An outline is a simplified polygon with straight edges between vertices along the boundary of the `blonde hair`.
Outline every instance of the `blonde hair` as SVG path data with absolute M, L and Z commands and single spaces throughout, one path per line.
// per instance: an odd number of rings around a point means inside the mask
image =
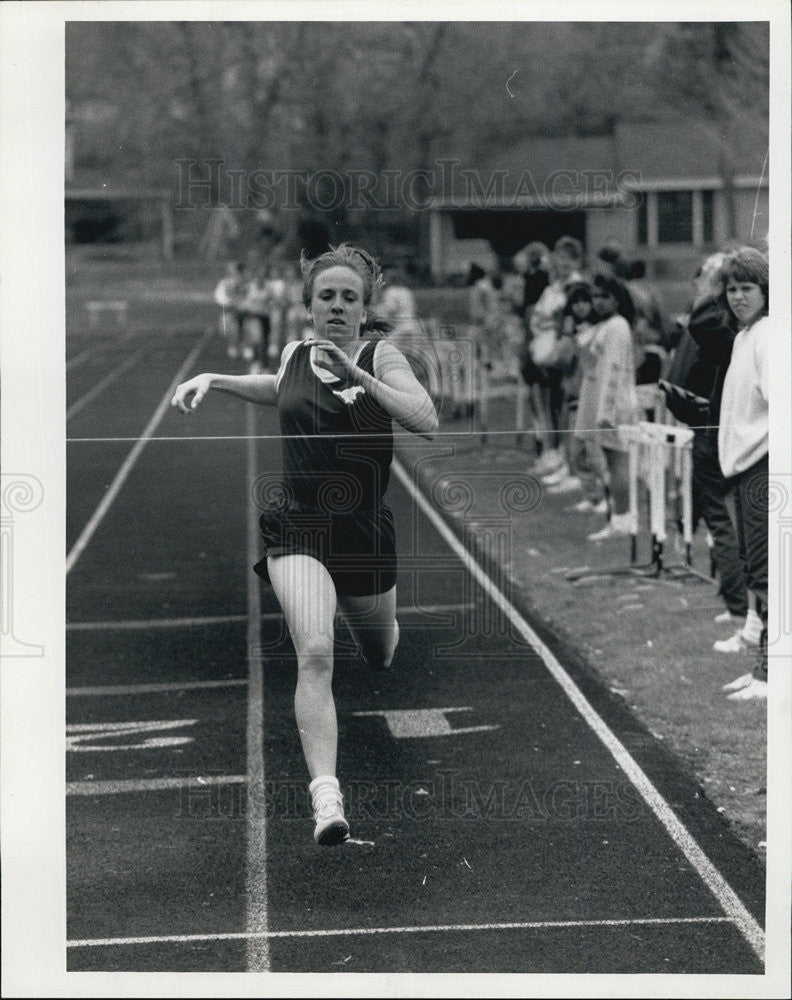
M 316 276 L 323 271 L 336 266 L 347 267 L 360 276 L 363 283 L 363 306 L 368 306 L 371 300 L 374 288 L 380 287 L 383 281 L 381 268 L 373 256 L 366 251 L 347 243 L 342 243 L 312 260 L 308 259 L 304 250 L 300 254 L 300 266 L 303 277 L 302 300 L 307 309 L 310 305 Z

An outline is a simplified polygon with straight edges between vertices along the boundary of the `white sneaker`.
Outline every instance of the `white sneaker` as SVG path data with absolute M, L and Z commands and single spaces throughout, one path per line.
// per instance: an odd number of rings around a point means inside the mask
M 714 617 L 714 621 L 719 624 L 726 624 L 739 619 L 727 609 Z
M 343 799 L 336 779 L 324 776 L 313 780 L 309 786 L 312 797 L 315 823 L 314 840 L 322 846 L 332 846 L 345 842 L 349 836 L 349 825 L 345 818 L 343 810 Z
M 582 484 L 577 476 L 567 475 L 559 481 L 549 485 L 546 491 L 549 495 L 562 495 L 582 489 Z
M 757 700 L 767 700 L 767 682 L 756 678 L 752 678 L 751 682 L 746 686 L 727 696 L 728 700 L 738 701 Z
M 608 514 L 608 507 L 607 500 L 604 498 L 592 507 L 592 512 L 599 514 Z
M 584 513 L 594 511 L 594 504 L 587 498 L 583 498 L 583 499 L 574 504 L 564 508 L 564 513 Z
M 596 542 L 607 540 L 611 538 L 629 536 L 631 532 L 630 514 L 619 515 L 613 514 L 611 519 L 605 527 L 599 531 L 588 535 L 588 540 Z
M 748 686 L 754 679 L 752 673 L 749 672 L 742 675 L 736 679 L 722 686 L 722 690 L 728 692 L 734 692 Z
M 570 475 L 569 469 L 566 463 L 562 463 L 553 470 L 539 477 L 544 486 L 550 486 L 555 485 L 561 482 Z
M 745 623 L 742 629 L 743 636 L 750 645 L 754 645 L 758 644 L 761 638 L 762 630 L 762 621 L 755 609 L 749 608 L 746 616 Z
M 713 647 L 714 651 L 721 653 L 739 653 L 759 644 L 758 639 L 753 641 L 746 637 L 743 630 L 737 630 L 732 636 L 724 640 L 718 640 L 714 642 Z
M 535 462 L 531 468 L 531 472 L 535 475 L 540 476 L 553 472 L 562 464 L 562 457 L 558 450 L 548 450 L 541 455 Z

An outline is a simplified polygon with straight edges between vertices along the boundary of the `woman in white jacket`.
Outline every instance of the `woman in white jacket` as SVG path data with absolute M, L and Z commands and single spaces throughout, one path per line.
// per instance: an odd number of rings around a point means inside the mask
M 594 307 L 599 320 L 590 342 L 580 358 L 582 374 L 575 429 L 576 437 L 599 447 L 604 456 L 607 469 L 609 498 L 609 520 L 604 528 L 588 536 L 589 540 L 599 542 L 613 537 L 630 534 L 628 456 L 624 428 L 638 421 L 633 333 L 625 315 L 627 299 L 624 287 L 617 279 L 598 275 L 595 279 L 592 294 Z
M 745 246 L 727 257 L 721 271 L 726 300 L 739 325 L 723 387 L 718 438 L 718 453 L 723 474 L 732 487 L 736 516 L 737 536 L 748 588 L 758 599 L 762 631 L 755 669 L 724 686 L 733 701 L 767 698 L 767 651 L 769 416 L 768 396 L 770 321 L 768 315 L 768 260 L 759 250 Z

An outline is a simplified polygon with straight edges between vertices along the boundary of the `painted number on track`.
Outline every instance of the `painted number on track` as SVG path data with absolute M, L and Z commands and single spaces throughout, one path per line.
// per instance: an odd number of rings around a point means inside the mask
M 194 737 L 182 736 L 150 736 L 136 742 L 114 742 L 115 738 L 122 737 L 133 738 L 145 733 L 158 732 L 196 725 L 197 720 L 188 719 L 184 720 L 73 724 L 66 726 L 67 742 L 66 751 L 84 752 L 113 751 L 151 749 L 181 745 L 192 742 Z
M 419 738 L 458 735 L 467 733 L 489 731 L 500 728 L 496 725 L 486 725 L 452 728 L 446 716 L 447 713 L 472 711 L 471 707 L 444 708 L 355 712 L 355 716 L 384 716 L 391 733 L 396 739 Z

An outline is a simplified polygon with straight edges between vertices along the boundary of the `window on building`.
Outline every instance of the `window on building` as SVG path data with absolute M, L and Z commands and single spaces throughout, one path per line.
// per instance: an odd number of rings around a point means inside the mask
M 649 196 L 647 192 L 642 192 L 638 195 L 639 199 L 637 217 L 637 242 L 640 246 L 648 244 L 648 200 Z
M 693 243 L 693 193 L 689 191 L 664 191 L 658 193 L 657 205 L 658 219 L 658 243 Z
M 702 238 L 705 243 L 710 243 L 714 242 L 714 193 L 711 189 L 702 191 Z

